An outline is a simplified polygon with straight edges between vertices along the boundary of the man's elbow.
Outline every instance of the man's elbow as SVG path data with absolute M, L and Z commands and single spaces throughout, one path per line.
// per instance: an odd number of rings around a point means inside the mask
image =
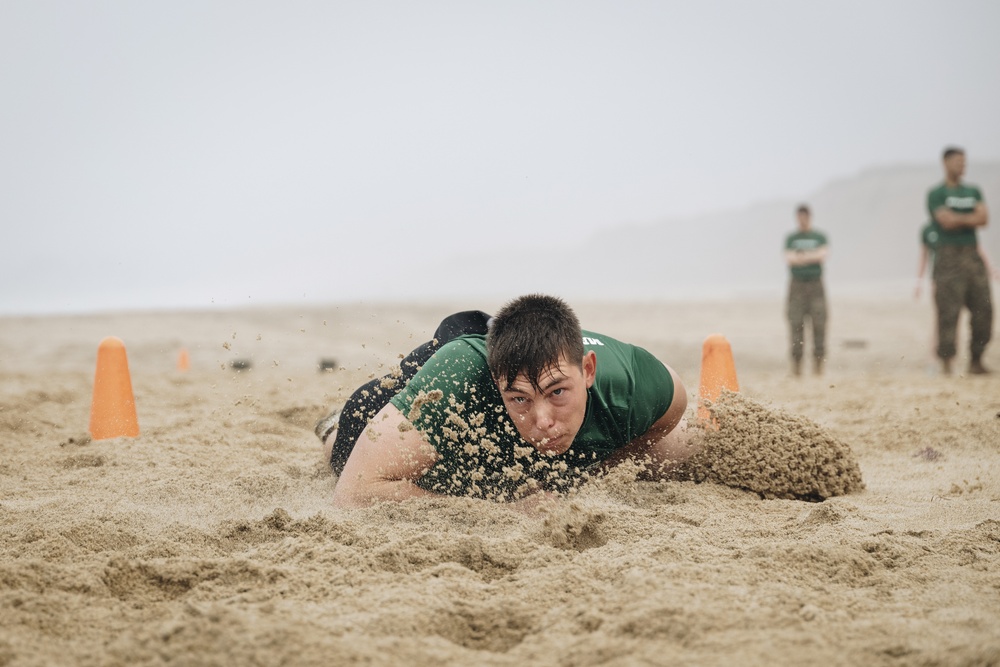
M 371 494 L 367 492 L 365 483 L 359 478 L 346 478 L 342 473 L 334 489 L 332 501 L 334 507 L 343 508 L 355 508 L 369 506 L 372 502 Z
M 333 506 L 339 508 L 355 508 L 367 505 L 362 500 L 361 496 L 341 488 L 340 482 L 334 490 L 332 501 Z
M 424 495 L 422 491 L 413 484 L 404 479 L 376 476 L 368 477 L 357 477 L 345 479 L 342 475 L 338 481 L 333 493 L 333 506 L 341 508 L 354 508 L 367 507 L 379 502 L 400 502 L 416 495 Z

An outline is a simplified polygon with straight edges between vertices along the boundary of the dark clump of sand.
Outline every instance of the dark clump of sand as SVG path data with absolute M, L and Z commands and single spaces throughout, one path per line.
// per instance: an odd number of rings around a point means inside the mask
M 713 421 L 693 425 L 693 437 L 701 446 L 700 451 L 688 461 L 684 473 L 697 482 L 713 482 L 754 492 L 767 499 L 775 498 L 817 501 L 862 490 L 864 486 L 858 462 L 850 447 L 807 418 L 767 407 L 741 394 L 724 391 L 717 402 L 706 402 Z

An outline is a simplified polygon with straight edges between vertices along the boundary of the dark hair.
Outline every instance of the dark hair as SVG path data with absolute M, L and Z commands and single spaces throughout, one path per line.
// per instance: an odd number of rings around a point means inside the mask
M 811 212 L 809 206 L 803 203 L 798 206 L 796 210 L 797 213 L 802 213 L 811 214 Z
M 535 389 L 539 387 L 540 376 L 552 366 L 558 364 L 562 356 L 581 367 L 584 353 L 580 323 L 572 309 L 561 299 L 551 296 L 533 294 L 519 297 L 507 303 L 496 313 L 487 336 L 487 361 L 490 372 L 502 389 L 509 388 L 522 372 Z
M 945 160 L 954 155 L 964 155 L 965 152 L 962 148 L 954 146 L 949 146 L 944 149 L 942 157 Z

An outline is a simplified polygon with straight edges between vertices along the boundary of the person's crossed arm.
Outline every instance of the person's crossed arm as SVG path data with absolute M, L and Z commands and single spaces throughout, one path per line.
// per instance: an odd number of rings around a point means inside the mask
M 802 266 L 822 263 L 827 258 L 827 246 L 823 245 L 816 248 L 808 250 L 800 250 L 790 249 L 785 251 L 785 257 L 789 266 Z
M 957 212 L 945 206 L 940 206 L 933 211 L 934 218 L 939 223 L 942 228 L 949 230 L 959 229 L 965 227 L 970 228 L 985 227 L 988 223 L 988 211 L 985 203 L 980 201 L 971 212 L 965 213 Z

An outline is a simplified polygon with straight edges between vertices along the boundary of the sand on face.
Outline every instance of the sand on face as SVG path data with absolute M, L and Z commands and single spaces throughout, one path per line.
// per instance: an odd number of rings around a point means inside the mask
M 855 459 L 864 485 L 813 503 L 725 479 L 637 483 L 629 466 L 577 491 L 537 516 L 526 516 L 500 504 L 447 497 L 342 512 L 329 506 L 335 479 L 321 461 L 312 423 L 365 379 L 386 373 L 410 349 L 429 337 L 441 316 L 471 304 L 372 306 L 0 319 L 0 664 L 499 664 L 803 664 L 997 664 L 1000 649 L 1000 376 L 941 378 L 928 373 L 931 311 L 926 303 L 831 300 L 830 359 L 824 377 L 789 378 L 780 302 L 696 304 L 579 304 L 586 327 L 642 344 L 681 373 L 693 402 L 703 338 L 722 331 L 732 343 L 746 409 L 785 415 L 786 422 L 809 423 Z M 126 342 L 141 429 L 139 437 L 91 441 L 86 436 L 97 344 L 109 334 Z M 190 351 L 190 371 L 175 367 L 180 348 Z M 320 358 L 337 358 L 339 370 L 319 373 Z M 985 363 L 1000 370 L 1000 346 L 993 345 Z M 231 359 L 253 359 L 252 370 L 235 372 Z

